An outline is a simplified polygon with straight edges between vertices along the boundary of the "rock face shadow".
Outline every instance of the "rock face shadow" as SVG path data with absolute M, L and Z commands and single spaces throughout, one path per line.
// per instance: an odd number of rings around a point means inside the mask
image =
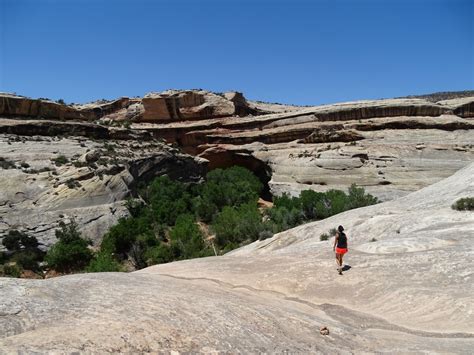
M 347 271 L 351 269 L 352 267 L 349 265 L 344 265 L 342 269 L 342 271 Z

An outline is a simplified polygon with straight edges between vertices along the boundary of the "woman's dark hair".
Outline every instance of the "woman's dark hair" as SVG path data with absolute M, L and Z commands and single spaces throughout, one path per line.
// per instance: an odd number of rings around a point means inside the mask
M 341 232 L 344 230 L 343 226 L 341 225 L 338 226 L 338 231 Z

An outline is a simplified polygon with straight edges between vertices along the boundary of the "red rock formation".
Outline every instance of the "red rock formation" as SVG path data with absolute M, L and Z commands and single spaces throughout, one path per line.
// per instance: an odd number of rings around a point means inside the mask
M 61 104 L 55 102 L 37 99 L 32 99 L 14 95 L 2 94 L 0 97 L 0 117 L 21 117 L 38 118 L 61 119 L 66 119 L 87 120 L 95 118 L 93 111 L 84 111 L 78 110 L 72 107 Z

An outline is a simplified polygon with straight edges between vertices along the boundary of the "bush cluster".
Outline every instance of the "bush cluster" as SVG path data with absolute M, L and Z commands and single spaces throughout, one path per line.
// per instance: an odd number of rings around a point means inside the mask
M 62 155 L 60 155 L 55 158 L 53 158 L 50 160 L 54 162 L 57 167 L 58 165 L 58 167 L 68 163 L 69 161 L 69 160 L 66 156 Z
M 351 209 L 362 207 L 374 204 L 378 202 L 377 198 L 371 195 L 366 193 L 364 189 L 352 184 L 347 193 L 340 190 L 330 190 L 326 192 L 316 192 L 312 190 L 303 190 L 298 197 L 291 197 L 285 194 L 280 197 L 274 197 L 274 207 L 268 211 L 268 215 L 274 226 L 273 231 L 279 232 L 313 220 L 320 220 Z
M 0 168 L 7 169 L 15 169 L 16 167 L 15 163 L 14 162 L 2 157 L 0 157 Z
M 2 239 L 2 245 L 6 248 L 6 252 L 3 252 L 0 258 L 3 265 L 2 272 L 0 272 L 6 276 L 11 276 L 18 277 L 22 270 L 25 269 L 35 271 L 40 271 L 39 263 L 43 260 L 44 252 L 39 249 L 39 243 L 35 237 L 31 237 L 24 233 L 16 230 L 12 230 Z
M 250 171 L 240 167 L 233 167 L 228 169 L 217 169 L 207 174 L 205 182 L 199 185 L 192 185 L 172 180 L 165 176 L 159 177 L 140 191 L 141 200 L 128 200 L 126 205 L 130 213 L 129 217 L 123 218 L 107 232 L 101 245 L 101 252 L 111 255 L 118 261 L 128 260 L 138 269 L 150 265 L 184 259 L 213 255 L 213 249 L 210 241 L 206 241 L 197 223 L 200 221 L 212 224 L 210 229 L 216 233 L 216 243 L 219 251 L 225 251 L 246 241 L 258 239 L 261 228 L 261 216 L 256 206 L 262 184 Z M 232 226 L 227 225 L 231 218 L 233 222 Z
M 464 211 L 462 210 L 469 211 L 473 211 L 474 209 L 474 197 L 468 197 L 466 198 L 462 198 L 458 200 L 452 205 L 452 209 L 453 209 L 460 211 Z
M 89 263 L 93 257 L 92 253 L 89 249 L 90 241 L 86 240 L 82 238 L 75 221 L 70 222 L 72 223 L 67 224 L 60 222 L 60 229 L 56 230 L 55 233 L 58 242 L 51 247 L 46 255 L 45 260 L 49 267 L 61 272 L 70 272 L 83 270 Z
M 6 276 L 19 277 L 23 270 L 29 270 L 37 273 L 41 275 L 45 269 L 53 269 L 60 272 L 72 272 L 83 271 L 87 266 L 87 270 L 96 271 L 118 271 L 121 267 L 116 261 L 109 259 L 100 254 L 94 257 L 89 247 L 90 241 L 83 239 L 79 231 L 76 223 L 73 221 L 68 224 L 60 221 L 59 228 L 55 232 L 58 242 L 51 247 L 47 253 L 42 251 L 36 238 L 16 230 L 12 230 L 2 239 L 2 243 L 6 250 L 0 254 L 0 276 Z

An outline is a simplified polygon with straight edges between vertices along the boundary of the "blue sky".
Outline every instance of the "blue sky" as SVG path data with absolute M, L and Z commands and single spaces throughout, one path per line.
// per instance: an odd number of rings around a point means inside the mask
M 442 91 L 474 89 L 474 38 L 473 27 L 474 1 L 468 0 L 353 0 L 304 1 L 300 0 L 254 0 L 136 1 L 114 0 L 0 0 L 0 90 L 35 97 L 61 98 L 68 102 L 84 102 L 96 99 L 126 96 L 141 96 L 148 92 L 176 88 L 201 88 L 213 91 L 241 90 L 249 99 L 298 104 L 317 104 L 368 98 L 382 98 Z

